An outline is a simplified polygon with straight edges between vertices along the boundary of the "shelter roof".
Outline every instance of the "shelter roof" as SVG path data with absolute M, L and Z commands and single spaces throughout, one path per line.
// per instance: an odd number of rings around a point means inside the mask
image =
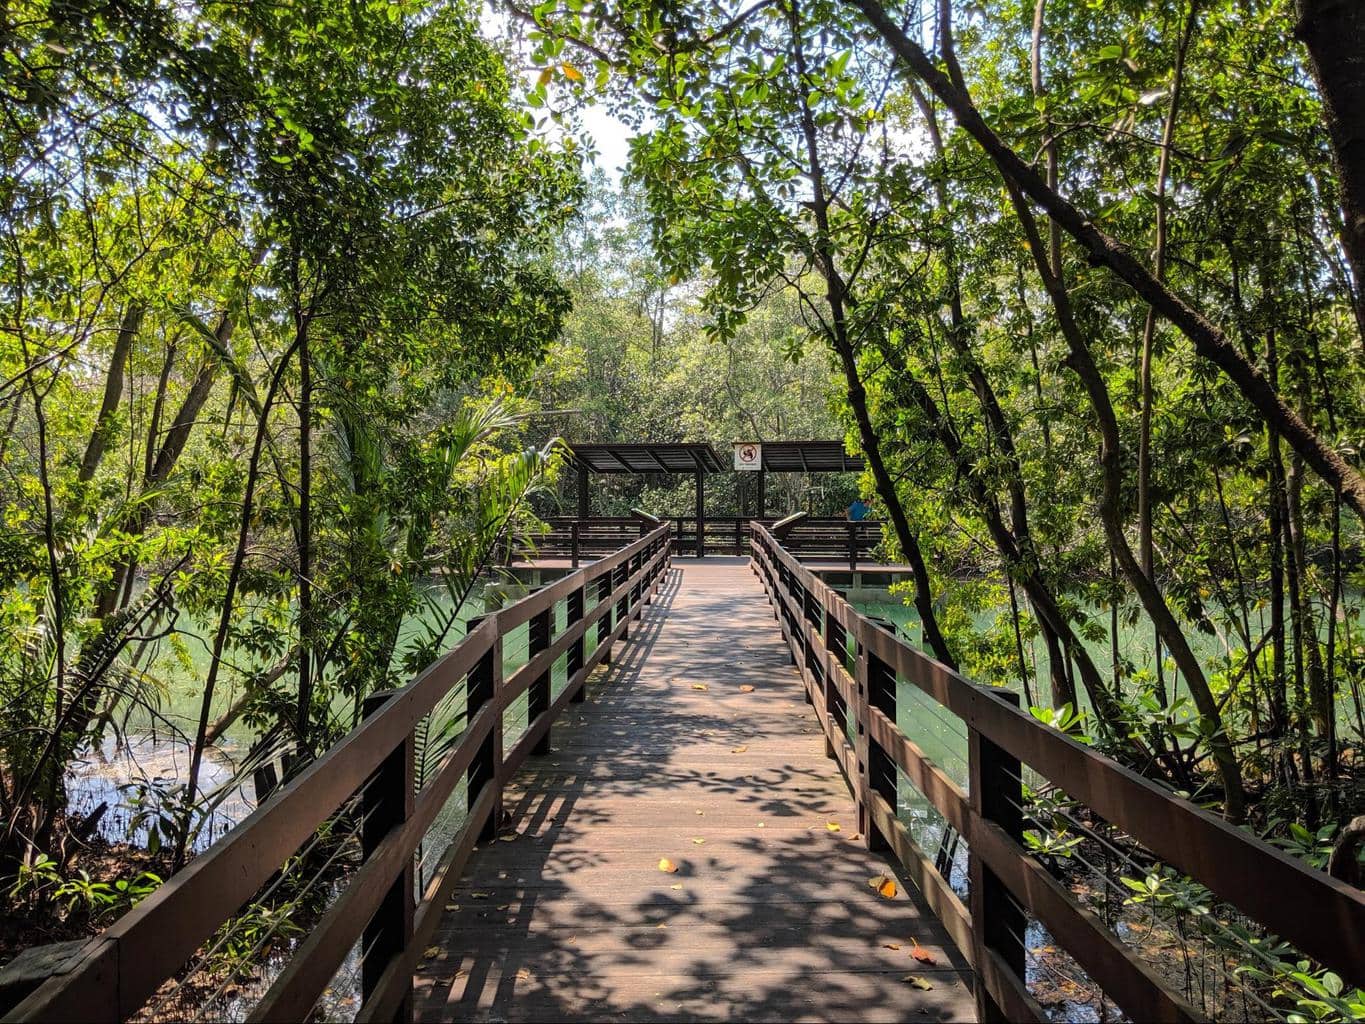
M 762 469 L 774 472 L 856 472 L 865 468 L 862 457 L 847 455 L 842 441 L 805 440 L 801 441 L 766 441 L 762 443 Z
M 730 467 L 708 443 L 587 443 L 565 442 L 564 446 L 570 462 L 597 474 L 620 473 L 665 473 L 722 472 Z

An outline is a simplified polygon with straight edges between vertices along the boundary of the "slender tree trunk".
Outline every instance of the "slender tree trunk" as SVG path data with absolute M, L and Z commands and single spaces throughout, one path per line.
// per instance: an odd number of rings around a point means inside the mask
M 1324 120 L 1334 153 L 1342 213 L 1341 239 L 1354 279 L 1354 309 L 1359 331 L 1365 339 L 1365 5 L 1358 0 L 1298 0 L 1295 35 L 1308 48 L 1310 68 L 1322 99 Z
M 1354 512 L 1365 521 L 1365 477 L 1293 411 L 1261 372 L 1240 354 L 1224 333 L 1203 314 L 1159 281 L 1130 254 L 1128 247 L 1108 235 L 1050 185 L 988 126 L 966 91 L 948 77 L 887 13 L 878 0 L 845 0 L 861 11 L 889 45 L 896 57 L 929 87 L 953 114 L 958 124 L 975 139 L 996 165 L 1005 181 L 1041 206 L 1052 220 L 1076 240 L 1092 262 L 1110 269 L 1190 340 L 1197 354 L 1220 368 L 1265 420 L 1274 423 L 1286 440 L 1325 481 L 1340 491 Z
M 1042 619 L 1046 621 L 1067 646 L 1068 652 L 1079 668 L 1083 684 L 1105 731 L 1118 737 L 1124 733 L 1122 712 L 1082 642 L 1073 632 L 1057 600 L 1039 573 L 1035 562 L 1024 556 L 986 485 L 981 480 L 976 462 L 966 450 L 923 383 L 915 379 L 893 353 L 887 352 L 887 361 L 895 366 L 903 403 L 917 407 L 927 420 L 930 429 L 970 488 L 997 549 L 1018 574 L 1018 580 Z
M 1151 454 L 1152 424 L 1155 399 L 1152 375 L 1156 332 L 1156 310 L 1149 304 L 1142 333 L 1139 379 L 1140 415 L 1137 467 L 1137 509 L 1140 563 L 1145 574 L 1155 583 L 1157 579 L 1154 562 L 1153 517 L 1151 490 L 1152 458 Z M 1168 106 L 1163 126 L 1156 184 L 1156 219 L 1153 261 L 1153 274 L 1158 282 L 1164 283 L 1168 237 L 1167 192 L 1171 150 L 1183 86 L 1186 55 L 1195 28 L 1198 5 L 1197 0 L 1191 0 L 1189 12 L 1178 43 Z M 1157 697 L 1163 709 L 1168 703 L 1161 638 L 1158 632 L 1154 637 L 1155 673 Z
M 831 341 L 845 376 L 848 399 L 858 426 L 860 441 L 878 492 L 890 518 L 903 554 L 911 566 L 915 587 L 914 603 L 920 618 L 924 638 L 938 660 L 956 670 L 956 661 L 937 623 L 928 568 L 882 456 L 880 444 L 868 410 L 866 391 L 859 374 L 856 358 L 847 328 L 845 287 L 833 256 L 828 211 L 828 196 L 825 185 L 814 120 L 803 89 L 801 95 L 801 120 L 812 182 L 812 202 L 817 234 L 815 249 L 826 285 L 826 299 L 831 312 Z M 804 81 L 807 74 L 798 9 L 794 3 L 788 8 L 796 68 Z
M 262 454 L 268 429 L 269 415 L 288 364 L 298 350 L 299 342 L 297 338 L 279 359 L 263 403 L 247 471 L 236 541 L 211 652 L 210 662 L 201 697 L 199 717 L 187 775 L 184 800 L 173 861 L 175 871 L 184 865 L 189 838 L 189 828 L 197 795 L 200 770 L 207 739 L 212 703 L 231 624 L 236 595 L 246 557 Z
M 1066 285 L 1051 269 L 1033 214 L 1019 190 L 1007 181 L 1007 189 L 1043 284 L 1053 303 L 1061 333 L 1069 348 L 1068 364 L 1083 384 L 1101 433 L 1100 457 L 1102 492 L 1099 504 L 1100 519 L 1112 554 L 1174 658 L 1207 729 L 1210 749 L 1224 787 L 1224 811 L 1229 821 L 1240 822 L 1245 816 L 1245 793 L 1240 770 L 1217 703 L 1210 690 L 1202 667 L 1157 587 L 1143 571 L 1124 533 L 1121 509 L 1122 465 L 1121 437 L 1106 383 L 1074 318 Z
M 95 427 L 88 442 L 78 475 L 80 481 L 87 482 L 93 478 L 104 455 L 124 388 L 125 369 L 133 342 L 140 327 L 145 308 L 141 303 L 133 302 L 126 309 L 117 333 L 106 379 L 102 403 Z
M 309 348 L 309 321 L 307 312 L 297 305 L 302 300 L 297 291 L 297 266 L 295 272 L 295 327 L 300 363 L 300 396 L 298 407 L 300 437 L 299 442 L 299 528 L 298 532 L 300 645 L 298 703 L 296 728 L 300 752 L 307 752 L 313 692 L 313 625 L 311 481 L 312 477 L 311 425 L 312 413 L 312 369 Z
M 189 390 L 157 451 L 150 473 L 144 478 L 143 495 L 158 487 L 167 480 L 183 451 L 211 394 L 221 364 L 217 355 L 211 352 L 197 370 Z M 111 583 L 97 596 L 95 612 L 100 618 L 111 613 L 117 608 L 120 592 L 130 592 L 131 578 L 137 567 L 136 558 L 130 554 L 115 570 Z M 214 333 L 220 346 L 227 346 L 235 330 L 235 319 L 224 313 Z M 135 520 L 127 530 L 135 538 L 144 533 L 151 521 L 151 509 L 144 503 Z

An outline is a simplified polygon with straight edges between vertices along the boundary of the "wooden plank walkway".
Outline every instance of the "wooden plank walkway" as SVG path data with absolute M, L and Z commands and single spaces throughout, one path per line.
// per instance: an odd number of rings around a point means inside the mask
M 857 840 L 855 806 L 825 746 L 760 586 L 742 558 L 681 559 L 612 665 L 555 727 L 552 754 L 531 761 L 506 794 L 517 832 L 476 852 L 449 906 L 414 983 L 418 1019 L 502 1021 L 619 1020 L 927 1021 L 975 1019 L 969 976 L 932 913 L 907 896 L 903 878 L 895 900 L 876 896 L 867 880 L 892 868 Z M 913 939 L 938 960 L 932 967 L 909 957 Z M 925 992 L 902 980 L 913 973 L 933 985 Z M 679 865 L 676 875 L 658 870 L 661 857 Z

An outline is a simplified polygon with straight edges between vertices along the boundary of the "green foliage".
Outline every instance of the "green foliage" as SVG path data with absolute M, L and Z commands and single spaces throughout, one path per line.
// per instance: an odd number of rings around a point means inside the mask
M 0 860 L 25 864 L 59 849 L 67 765 L 111 729 L 156 727 L 194 746 L 197 718 L 212 733 L 244 721 L 250 734 L 318 749 L 354 722 L 365 694 L 399 682 L 446 645 L 398 647 L 425 606 L 431 577 L 449 586 L 452 621 L 469 581 L 551 468 L 546 453 L 526 438 L 504 398 L 548 350 L 570 306 L 550 249 L 581 194 L 576 155 L 536 130 L 518 106 L 502 54 L 479 31 L 477 8 L 459 0 L 427 6 L 311 0 L 305 4 L 165 6 L 9 5 L 0 39 L 0 86 L 13 119 L 0 144 L 0 409 L 5 482 L 0 487 L 0 704 Z M 156 844 L 184 847 L 215 797 L 180 783 L 134 794 L 132 816 Z M 211 667 L 223 682 L 211 695 L 202 686 Z M 88 902 L 111 894 L 93 887 L 75 896 Z M 222 645 L 210 624 L 227 623 Z

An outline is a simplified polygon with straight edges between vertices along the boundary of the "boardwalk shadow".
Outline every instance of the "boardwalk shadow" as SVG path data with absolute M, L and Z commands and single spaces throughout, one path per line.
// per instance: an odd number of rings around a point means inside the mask
M 970 1013 L 970 1001 L 937 922 L 904 896 L 883 900 L 866 883 L 887 866 L 855 840 L 852 804 L 824 749 L 770 614 L 747 569 L 712 578 L 690 566 L 673 572 L 609 670 L 594 679 L 587 698 L 556 728 L 553 753 L 530 762 L 507 797 L 519 835 L 478 853 L 433 941 L 442 952 L 422 966 L 417 979 L 417 1011 L 424 1020 L 956 1020 Z M 927 965 L 908 958 L 914 939 L 937 961 Z M 923 992 L 901 980 L 911 970 L 934 986 Z M 678 870 L 659 870 L 664 857 Z

